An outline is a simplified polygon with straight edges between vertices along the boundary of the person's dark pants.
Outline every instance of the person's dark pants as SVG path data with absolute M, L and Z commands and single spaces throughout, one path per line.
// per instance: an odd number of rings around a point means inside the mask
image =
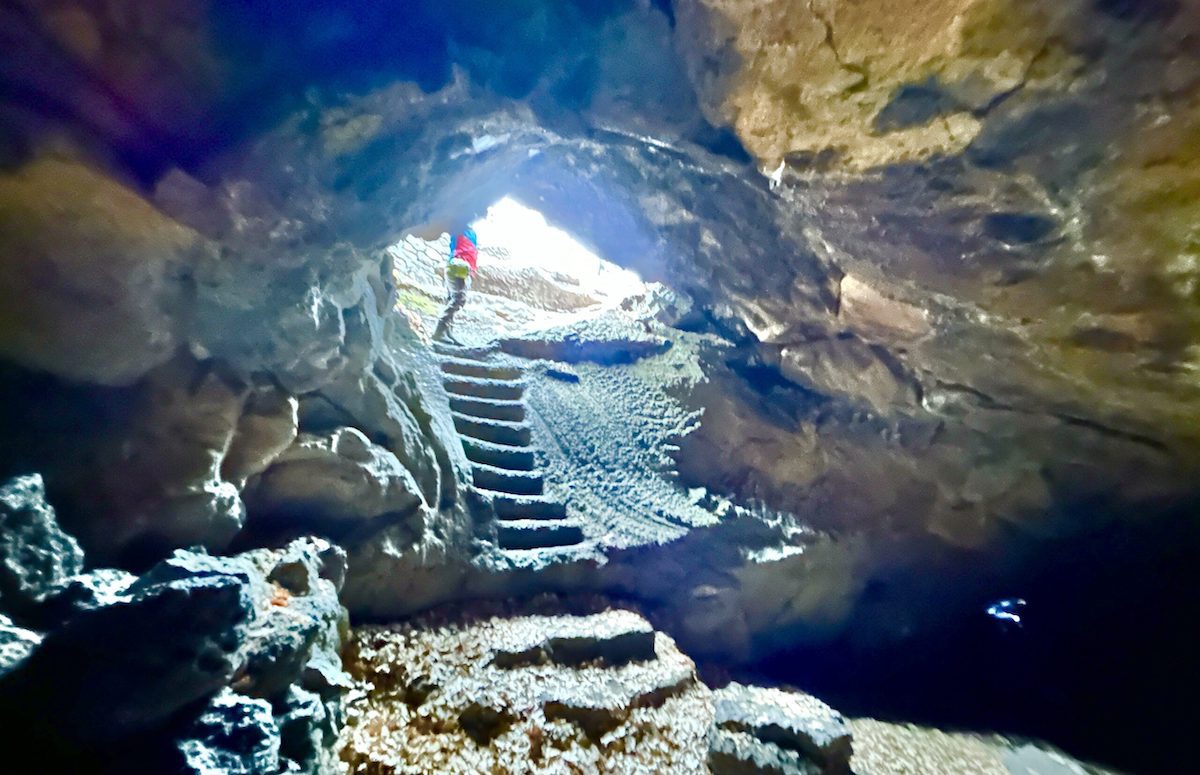
M 434 332 L 434 339 L 440 338 L 447 335 L 455 314 L 465 305 L 468 282 L 466 278 L 448 278 L 448 305 Z

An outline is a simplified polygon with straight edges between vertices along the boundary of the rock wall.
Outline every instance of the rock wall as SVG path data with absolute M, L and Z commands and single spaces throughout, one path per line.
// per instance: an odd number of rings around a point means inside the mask
M 1200 14 L 1195 1 L 873 0 L 706 0 L 532 3 L 430 2 L 302 3 L 287 14 L 260 4 L 126 1 L 101 4 L 11 2 L 0 15 L 0 428 L 0 476 L 39 474 L 64 526 L 95 565 L 164 574 L 179 550 L 233 554 L 315 533 L 349 550 L 348 588 L 368 602 L 420 608 L 459 588 L 486 534 L 436 366 L 415 328 L 392 312 L 398 297 L 387 249 L 409 234 L 432 236 L 508 194 L 532 204 L 610 259 L 685 293 L 696 308 L 673 323 L 723 339 L 702 356 L 704 378 L 690 398 L 705 417 L 674 457 L 685 483 L 875 550 L 874 560 L 947 574 L 945 553 L 972 552 L 999 562 L 1021 545 L 1040 563 L 1054 541 L 1114 526 L 1150 534 L 1197 501 L 1197 238 Z M 27 577 L 2 575 L 6 675 L 47 675 L 80 637 L 139 615 L 168 624 L 181 580 L 143 581 L 127 598 L 46 627 L 22 620 Z M 194 754 L 203 760 L 208 740 L 320 714 L 308 695 L 240 698 L 227 692 L 235 660 L 224 651 L 178 696 L 212 703 L 194 722 Z M 792 619 L 757 608 L 754 627 L 793 634 L 823 624 L 820 589 L 863 590 L 852 564 L 788 561 Z M 696 586 L 692 623 L 676 622 L 699 641 L 782 573 Z M 237 629 L 249 570 L 199 584 L 212 628 Z M 179 711 L 147 697 L 112 734 L 131 736 Z M 74 546 L 63 538 L 42 560 L 47 573 L 77 573 Z M 30 513 L 5 518 L 5 552 L 19 552 Z M 24 678 L 3 678 L 6 690 L 39 708 Z M 272 743 L 244 752 L 270 768 Z

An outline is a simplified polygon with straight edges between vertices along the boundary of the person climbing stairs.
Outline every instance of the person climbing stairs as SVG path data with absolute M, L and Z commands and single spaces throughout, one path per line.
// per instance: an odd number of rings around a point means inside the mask
M 524 398 L 526 384 L 524 371 L 518 366 L 498 360 L 496 347 L 470 347 L 436 341 L 433 348 L 439 356 L 444 385 L 449 397 L 452 417 L 472 469 L 474 488 L 492 502 L 496 519 L 497 540 L 500 554 L 515 560 L 529 554 L 541 555 L 565 554 L 588 543 L 582 522 L 569 516 L 565 501 L 546 495 L 544 471 L 540 471 Z

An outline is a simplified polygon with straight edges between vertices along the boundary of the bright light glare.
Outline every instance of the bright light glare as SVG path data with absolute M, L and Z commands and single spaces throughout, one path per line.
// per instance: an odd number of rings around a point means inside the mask
M 506 196 L 488 209 L 485 217 L 472 225 L 477 234 L 481 249 L 490 247 L 506 249 L 510 255 L 509 266 L 528 266 L 571 276 L 577 280 L 583 290 L 618 299 L 640 292 L 645 287 L 637 275 L 597 256 L 564 231 L 549 224 L 542 214 Z

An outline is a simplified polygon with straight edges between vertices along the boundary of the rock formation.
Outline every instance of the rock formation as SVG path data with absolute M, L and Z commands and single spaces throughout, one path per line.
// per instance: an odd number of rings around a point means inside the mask
M 180 550 L 139 577 L 108 568 L 82 573 L 83 552 L 58 527 L 36 477 L 21 477 L 5 486 L 5 509 L 38 515 L 37 531 L 11 531 L 23 540 L 23 551 L 6 558 L 6 569 L 19 577 L 42 580 L 38 596 L 20 600 L 8 593 L 0 603 L 31 630 L 20 627 L 5 615 L 0 621 L 0 712 L 7 738 L 37 748 L 41 767 L 54 772 L 80 767 L 95 771 L 277 772 L 283 757 L 293 757 L 288 771 L 324 772 L 342 715 L 341 699 L 350 684 L 341 666 L 341 646 L 349 633 L 347 615 L 337 596 L 345 575 L 345 556 L 341 549 L 319 539 L 300 539 L 279 550 L 257 550 L 234 557 L 214 557 L 202 552 Z M 51 556 L 74 561 L 73 574 L 45 572 L 45 560 Z
M 1178 758 L 1157 730 L 1195 683 L 1173 679 L 1197 643 L 1174 626 L 1195 576 L 1199 393 L 1200 9 L 1195 0 L 645 0 L 490 3 L 477 1 L 271 4 L 184 0 L 13 1 L 0 8 L 0 687 L 2 734 L 38 742 L 67 769 L 105 760 L 117 771 L 333 771 L 346 690 L 339 653 L 352 615 L 360 625 L 349 663 L 388 686 L 376 653 L 443 638 L 430 624 L 392 623 L 448 603 L 596 594 L 641 610 L 665 668 L 622 685 L 621 703 L 571 705 L 587 689 L 530 635 L 538 666 L 472 668 L 444 700 L 445 740 L 411 719 L 424 701 L 367 693 L 365 717 L 405 728 L 352 727 L 348 760 L 386 769 L 417 754 L 406 742 L 378 760 L 368 753 L 389 734 L 519 771 L 514 755 L 599 756 L 594 740 L 645 715 L 648 743 L 622 762 L 838 771 L 842 747 L 731 716 L 708 729 L 734 690 L 696 680 L 690 658 L 753 684 L 833 681 L 852 696 L 854 670 L 803 670 L 805 664 L 889 665 L 952 643 L 1023 686 L 1086 665 L 1048 701 L 1012 700 L 1031 716 L 937 721 L 1011 726 L 1128 767 L 1153 771 Z M 440 292 L 433 238 L 511 195 L 654 286 L 621 304 L 577 290 L 553 274 L 485 267 L 467 322 L 495 327 L 465 352 L 430 347 L 426 323 Z M 564 688 L 553 709 L 467 699 L 484 673 L 520 683 L 541 668 Z M 1046 657 L 980 630 L 988 602 L 1028 595 Z M 539 627 L 501 605 L 493 643 L 465 624 L 457 637 L 496 655 Z M 1128 703 L 1148 709 L 1121 736 L 1100 731 Z M 867 725 L 870 732 L 933 749 L 943 740 Z M 663 717 L 655 703 L 687 704 L 704 723 Z M 990 764 L 1026 756 L 974 740 Z M 1107 657 L 1146 665 L 1147 678 L 1103 667 Z

